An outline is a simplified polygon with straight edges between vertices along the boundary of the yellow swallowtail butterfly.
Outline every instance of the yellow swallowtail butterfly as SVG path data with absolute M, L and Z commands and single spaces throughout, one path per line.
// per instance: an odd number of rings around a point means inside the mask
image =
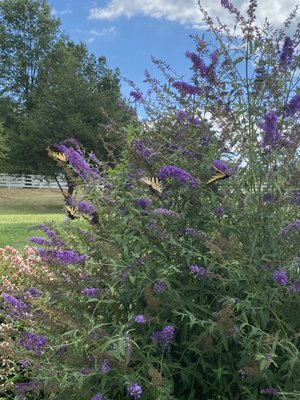
M 154 194 L 161 196 L 163 192 L 163 185 L 159 178 L 155 177 L 144 177 L 139 179 L 140 182 L 148 186 L 149 190 Z
M 67 213 L 69 218 L 73 220 L 76 219 L 80 218 L 80 216 L 76 207 L 74 206 L 70 206 L 66 205 L 66 207 Z
M 48 148 L 48 156 L 52 158 L 56 161 L 60 162 L 65 163 L 67 162 L 67 158 L 65 154 L 61 152 L 55 152 L 53 151 Z
M 212 164 L 210 165 L 215 169 L 216 173 L 207 181 L 207 184 L 210 184 L 218 180 L 220 180 L 224 179 L 229 178 L 229 176 L 226 172 L 222 171 L 216 167 Z

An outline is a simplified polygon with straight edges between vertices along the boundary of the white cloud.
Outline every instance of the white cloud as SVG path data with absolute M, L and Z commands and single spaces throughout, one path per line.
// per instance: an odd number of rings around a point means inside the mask
M 115 27 L 111 26 L 107 28 L 105 28 L 99 31 L 97 30 L 90 30 L 89 33 L 91 35 L 87 40 L 88 43 L 90 43 L 94 42 L 97 37 L 114 36 L 118 35 L 117 34 L 117 31 Z
M 130 18 L 136 15 L 141 15 L 159 19 L 163 18 L 171 21 L 175 21 L 185 25 L 199 26 L 203 26 L 201 13 L 196 0 L 108 0 L 106 7 L 94 7 L 90 10 L 89 19 L 95 19 L 110 20 L 122 17 Z M 266 17 L 273 25 L 280 25 L 286 18 L 295 5 L 295 0 L 258 0 L 259 5 L 256 13 L 259 25 L 263 23 Z M 233 21 L 232 15 L 220 5 L 220 0 L 202 0 L 202 5 L 208 12 L 210 16 L 219 16 L 226 24 L 231 25 Z M 232 0 L 233 5 L 243 13 L 248 8 L 248 0 Z

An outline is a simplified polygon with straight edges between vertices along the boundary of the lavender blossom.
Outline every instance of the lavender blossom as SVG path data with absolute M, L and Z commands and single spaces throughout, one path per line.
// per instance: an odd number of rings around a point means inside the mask
M 300 290 L 300 279 L 296 279 L 298 280 L 294 280 L 289 287 L 289 289 L 293 292 L 299 292 Z
M 284 112 L 285 110 L 286 115 L 291 117 L 299 111 L 300 111 L 300 94 L 296 94 L 296 95 L 292 97 L 288 104 L 284 107 Z
M 282 270 L 276 270 L 273 275 L 273 277 L 274 281 L 279 285 L 283 285 L 281 286 L 287 285 L 288 281 L 288 277 L 286 272 Z
M 136 383 L 132 383 L 127 389 L 129 394 L 133 399 L 137 399 L 141 398 L 142 394 L 142 390 L 141 386 Z
M 218 207 L 214 209 L 214 213 L 217 217 L 221 217 L 223 216 L 225 212 L 224 208 L 220 207 Z
M 26 393 L 41 389 L 42 388 L 42 384 L 40 382 L 36 381 L 31 381 L 27 382 L 15 383 L 15 388 L 16 394 L 18 399 L 22 399 L 25 398 Z
M 89 298 L 96 298 L 99 294 L 100 289 L 96 288 L 86 288 L 81 291 L 82 294 Z
M 197 187 L 198 185 L 198 180 L 189 173 L 186 171 L 179 168 L 179 167 L 169 165 L 161 168 L 158 172 L 158 178 L 162 180 L 168 178 L 168 177 L 172 178 L 181 184 L 186 185 L 188 185 L 192 187 Z
M 20 341 L 21 346 L 28 350 L 33 350 L 35 354 L 40 355 L 42 351 L 45 347 L 48 342 L 47 338 L 41 335 L 39 335 L 33 332 L 24 332 L 23 337 Z
M 199 230 L 189 227 L 188 226 L 185 230 L 185 234 L 189 236 L 196 237 L 201 237 L 203 236 L 202 232 L 199 231 Z
M 150 158 L 156 153 L 155 150 L 147 146 L 150 144 L 145 141 L 135 139 L 131 142 L 134 147 L 135 151 L 142 157 L 148 160 Z
M 30 239 L 28 240 L 32 243 L 40 245 L 49 246 L 52 244 L 52 241 L 48 239 L 41 237 L 33 237 L 29 238 Z
M 265 193 L 263 196 L 263 201 L 266 202 L 272 202 L 274 199 L 272 194 L 270 193 Z
M 111 369 L 111 364 L 109 360 L 105 359 L 104 360 L 101 366 L 101 371 L 103 374 L 107 374 Z
M 278 115 L 274 112 L 268 112 L 264 115 L 263 119 L 264 118 L 263 122 L 261 122 L 259 126 L 264 132 L 263 138 L 261 144 L 263 148 L 269 147 L 270 148 L 275 148 L 278 144 L 282 138 L 282 137 L 278 129 L 278 119 L 279 119 Z
M 25 290 L 25 293 L 30 297 L 37 297 L 41 295 L 42 293 L 38 288 L 32 287 L 33 288 L 29 288 Z
M 287 67 L 291 67 L 293 62 L 294 48 L 294 44 L 293 40 L 289 37 L 285 37 L 285 38 L 282 50 L 280 56 L 280 69 L 281 71 L 285 71 L 289 68 Z
M 188 116 L 187 112 L 183 110 L 179 110 L 176 114 L 176 119 L 179 123 L 186 122 L 188 117 Z
M 179 91 L 181 95 L 200 95 L 202 92 L 203 91 L 199 88 L 195 86 L 182 81 L 177 81 L 173 82 L 173 87 L 174 87 Z
M 292 195 L 292 201 L 295 205 L 299 205 L 300 207 L 300 191 L 294 191 Z
M 222 161 L 217 159 L 212 162 L 212 165 L 216 167 L 218 169 L 223 172 L 228 172 L 228 168 L 229 169 L 227 164 L 226 163 Z
M 78 209 L 81 213 L 88 214 L 92 214 L 90 213 L 96 212 L 96 210 L 95 206 L 88 202 L 84 201 L 80 201 L 76 204 L 78 208 Z
M 297 220 L 289 222 L 282 230 L 282 233 L 285 235 L 287 235 L 294 231 L 299 230 L 300 228 L 300 219 L 297 219 Z
M 187 51 L 185 54 L 187 58 L 188 58 L 192 61 L 194 70 L 199 72 L 201 77 L 206 77 L 207 71 L 208 73 L 208 68 L 205 64 L 203 60 L 200 56 L 193 52 Z
M 136 317 L 135 315 L 134 321 L 138 324 L 143 324 L 143 325 L 147 323 L 147 320 L 144 315 L 137 315 Z
M 98 393 L 92 397 L 91 400 L 104 400 L 104 395 L 100 393 Z
M 152 333 L 151 338 L 152 341 L 159 344 L 162 350 L 165 350 L 170 347 L 174 334 L 175 331 L 173 326 L 169 325 L 167 325 L 160 331 L 156 331 Z
M 143 94 L 139 91 L 131 91 L 130 94 L 131 98 L 132 96 L 133 98 L 136 102 L 141 102 L 143 99 Z
M 145 198 L 139 198 L 134 200 L 134 204 L 135 208 L 140 208 L 144 209 L 150 205 L 151 203 L 151 201 L 149 199 Z
M 24 302 L 19 300 L 13 296 L 9 294 L 4 293 L 2 296 L 4 301 L 9 305 L 12 310 L 13 311 L 19 314 L 22 314 L 27 312 L 28 310 L 28 305 Z
M 260 390 L 261 395 L 262 394 L 267 394 L 275 397 L 276 395 L 277 397 L 278 392 L 275 388 L 269 387 L 267 387 Z
M 190 273 L 196 277 L 199 278 L 204 276 L 207 275 L 207 271 L 203 266 L 193 265 L 190 268 Z
M 79 255 L 75 252 L 71 250 L 51 250 L 41 249 L 42 248 L 38 249 L 38 253 L 39 255 L 42 259 L 57 262 L 63 265 L 66 265 L 82 263 L 86 260 L 86 256 L 84 255 Z
M 166 289 L 166 284 L 162 281 L 156 281 L 154 284 L 153 288 L 153 292 L 156 294 L 160 294 L 164 292 Z

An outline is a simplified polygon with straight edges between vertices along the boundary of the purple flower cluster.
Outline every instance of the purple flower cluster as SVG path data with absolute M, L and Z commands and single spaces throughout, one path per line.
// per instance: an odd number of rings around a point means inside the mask
M 186 185 L 188 185 L 192 187 L 197 187 L 198 185 L 198 180 L 189 173 L 186 171 L 179 168 L 180 167 L 172 166 L 168 165 L 161 168 L 158 172 L 158 178 L 162 180 L 168 178 L 168 177 L 172 178 L 181 184 Z
M 189 270 L 191 274 L 198 278 L 202 277 L 208 274 L 207 270 L 202 266 L 194 265 L 192 265 Z
M 127 389 L 129 394 L 133 399 L 137 399 L 141 398 L 142 394 L 142 390 L 141 386 L 136 383 L 132 383 Z
M 189 236 L 196 237 L 202 237 L 203 235 L 204 234 L 200 231 L 194 228 L 188 227 L 185 230 L 185 234 Z
M 272 194 L 270 193 L 265 193 L 263 196 L 263 201 L 266 202 L 272 202 L 274 199 Z
M 97 288 L 86 288 L 81 291 L 82 294 L 89 298 L 95 298 L 99 295 L 99 291 L 101 291 Z
M 300 94 L 296 94 L 296 95 L 292 97 L 288 104 L 284 107 L 284 110 L 287 116 L 292 116 L 298 112 L 299 110 L 300 112 Z
M 102 178 L 97 171 L 92 167 L 90 165 L 84 158 L 81 152 L 76 150 L 72 147 L 69 148 L 62 144 L 57 145 L 58 150 L 62 152 L 66 155 L 68 162 L 79 176 L 86 182 L 92 180 L 98 180 Z
M 278 144 L 282 137 L 278 129 L 278 119 L 279 119 L 278 115 L 274 112 L 268 112 L 263 116 L 264 120 L 260 123 L 259 127 L 264 131 L 263 139 L 261 143 L 262 147 L 264 148 L 268 147 L 271 148 L 275 148 Z
M 22 339 L 20 341 L 21 346 L 28 350 L 32 350 L 36 353 L 34 354 L 40 355 L 42 351 L 47 344 L 49 340 L 45 337 L 41 335 L 39 335 L 33 332 L 25 332 Z
M 90 214 L 94 212 L 96 212 L 96 210 L 95 206 L 88 202 L 84 201 L 79 201 L 76 203 L 76 207 L 77 205 L 79 211 L 84 214 Z
M 192 61 L 194 70 L 199 72 L 202 77 L 205 77 L 209 69 L 209 67 L 205 65 L 205 64 L 202 58 L 194 52 L 186 51 L 185 55 L 188 58 Z
M 190 84 L 183 81 L 176 81 L 174 82 L 173 83 L 173 87 L 175 88 L 179 91 L 181 95 L 200 95 L 202 92 L 203 91 L 199 88 L 195 86 Z
M 47 246 L 51 246 L 52 242 L 50 239 L 48 239 L 41 237 L 30 237 L 29 240 L 31 243 L 41 245 Z
M 97 393 L 97 394 L 93 396 L 91 400 L 104 400 L 104 395 L 100 393 Z
M 212 162 L 212 166 L 213 165 L 218 169 L 223 172 L 227 172 L 228 170 L 229 169 L 227 164 L 221 160 L 215 160 Z
M 139 91 L 131 91 L 130 94 L 131 98 L 132 96 L 133 98 L 136 102 L 139 102 L 143 100 L 143 94 Z
M 164 292 L 166 289 L 166 284 L 164 282 L 160 281 L 156 281 L 154 284 L 153 288 L 153 292 L 156 294 L 160 294 Z
M 285 71 L 291 66 L 293 62 L 294 48 L 294 44 L 293 40 L 289 37 L 285 37 L 285 38 L 282 50 L 280 54 L 280 63 L 279 63 L 281 72 L 282 71 Z
M 151 201 L 147 198 L 139 198 L 134 200 L 134 204 L 135 208 L 140 208 L 144 209 L 150 205 L 151 203 Z
M 176 120 L 181 123 L 182 122 L 186 122 L 188 118 L 188 114 L 187 112 L 183 110 L 179 110 L 176 114 Z
M 293 292 L 299 292 L 300 290 L 300 279 L 296 279 L 298 280 L 293 281 L 289 287 L 289 289 Z
M 285 235 L 287 235 L 294 231 L 299 230 L 300 228 L 300 219 L 297 219 L 297 220 L 289 222 L 282 230 L 282 233 Z
M 168 209 L 162 208 L 157 208 L 153 210 L 153 213 L 158 216 L 162 216 L 172 218 L 179 218 L 179 214 L 176 212 Z
M 292 201 L 295 205 L 299 205 L 300 207 L 300 191 L 294 191 L 292 195 Z
M 147 323 L 147 320 L 145 316 L 143 315 L 137 315 L 136 317 L 135 315 L 134 321 L 138 324 L 143 324 L 143 325 Z
M 37 297 L 41 295 L 42 293 L 38 288 L 32 287 L 33 288 L 29 288 L 25 290 L 25 293 L 30 297 Z
M 267 387 L 260 390 L 261 395 L 262 394 L 267 394 L 273 396 L 277 396 L 278 392 L 275 388 L 269 387 Z
M 51 250 L 43 249 L 39 248 L 38 251 L 39 256 L 43 259 L 60 263 L 61 265 L 65 265 L 76 264 L 85 262 L 87 256 L 83 255 L 78 255 L 75 251 L 69 250 Z
M 149 144 L 145 141 L 144 141 L 136 139 L 131 142 L 134 147 L 134 150 L 142 157 L 148 160 L 152 155 L 156 153 L 155 150 L 149 147 L 148 148 Z
M 218 207 L 214 209 L 214 213 L 217 217 L 221 217 L 223 216 L 225 212 L 224 208 L 220 207 Z
M 19 300 L 13 296 L 9 294 L 4 293 L 2 296 L 4 301 L 8 304 L 12 311 L 18 314 L 23 314 L 27 312 L 28 310 L 28 305 L 24 302 Z
M 102 363 L 101 367 L 101 371 L 103 374 L 107 374 L 111 369 L 111 364 L 109 360 L 105 359 L 104 360 Z
M 156 331 L 152 333 L 151 338 L 152 341 L 159 344 L 162 350 L 168 349 L 170 345 L 173 338 L 174 334 L 175 331 L 173 326 L 169 325 L 167 325 L 160 331 Z
M 274 272 L 273 277 L 274 281 L 279 285 L 283 285 L 281 286 L 287 285 L 288 281 L 288 276 L 286 272 L 278 269 Z
M 26 393 L 34 391 L 42 388 L 42 384 L 40 382 L 36 381 L 31 381 L 27 382 L 15 383 L 15 388 L 16 394 L 18 399 L 22 399 L 25 398 Z

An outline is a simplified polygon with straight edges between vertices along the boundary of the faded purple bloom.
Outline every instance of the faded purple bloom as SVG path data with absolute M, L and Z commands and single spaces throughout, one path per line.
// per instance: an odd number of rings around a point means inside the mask
M 104 374 L 108 373 L 111 369 L 111 364 L 109 360 L 105 359 L 102 364 L 101 367 L 101 372 Z
M 189 236 L 196 237 L 201 237 L 203 234 L 199 231 L 196 229 L 189 227 L 188 226 L 185 230 L 185 234 Z
M 277 396 L 278 392 L 275 388 L 269 387 L 267 387 L 260 390 L 261 395 L 262 394 L 267 394 L 273 396 Z
M 289 37 L 285 37 L 285 38 L 282 50 L 280 56 L 280 70 L 282 71 L 286 71 L 289 66 L 290 68 L 293 62 L 294 47 L 294 43 L 293 40 Z
M 136 102 L 139 102 L 143 100 L 143 94 L 139 91 L 131 91 L 130 94 L 131 98 L 132 96 L 133 98 Z
M 156 153 L 155 150 L 149 147 L 149 143 L 146 143 L 148 142 L 136 139 L 131 142 L 134 147 L 135 151 L 142 157 L 146 159 L 148 159 Z
M 146 324 L 147 322 L 147 321 L 144 315 L 137 315 L 136 317 L 135 315 L 134 321 L 138 324 Z
M 277 146 L 282 137 L 278 129 L 278 119 L 279 119 L 278 115 L 274 112 L 268 112 L 262 117 L 264 118 L 263 122 L 260 123 L 259 126 L 264 132 L 263 139 L 261 143 L 261 146 L 265 148 L 267 147 L 274 148 Z
M 287 285 L 288 281 L 288 277 L 286 272 L 282 270 L 276 270 L 273 275 L 273 278 L 275 282 L 279 285 Z
M 99 295 L 99 291 L 101 291 L 97 288 L 86 288 L 81 291 L 81 293 L 87 297 L 91 298 L 95 298 Z
M 26 394 L 26 393 L 41 389 L 43 385 L 39 382 L 37 381 L 32 381 L 28 382 L 15 383 L 15 388 L 16 394 L 18 399 L 24 399 Z
M 188 117 L 188 116 L 187 112 L 183 110 L 179 110 L 176 114 L 176 120 L 179 122 L 186 122 Z
M 81 213 L 88 214 L 95 212 L 96 212 L 96 210 L 95 206 L 88 202 L 84 201 L 78 201 L 76 205 L 77 205 L 78 209 Z
M 190 273 L 196 277 L 198 277 L 199 278 L 204 276 L 207 275 L 207 271 L 203 266 L 193 265 L 190 268 Z
M 188 120 L 191 125 L 198 126 L 201 124 L 201 120 L 199 118 L 194 116 L 190 116 L 188 119 Z
M 289 222 L 282 230 L 282 233 L 285 235 L 287 235 L 294 231 L 299 230 L 300 228 L 300 219 L 297 219 L 297 220 Z
M 228 170 L 228 165 L 224 162 L 220 160 L 215 160 L 212 162 L 212 166 L 213 165 L 218 169 L 223 172 L 227 172 Z
M 153 292 L 156 294 L 160 294 L 164 292 L 166 289 L 166 284 L 164 282 L 160 281 L 156 281 L 154 284 L 153 288 Z
M 10 308 L 17 313 L 18 313 L 22 314 L 27 312 L 28 310 L 28 305 L 24 302 L 19 300 L 13 296 L 9 294 L 4 293 L 2 296 L 5 302 L 9 304 Z
M 134 200 L 134 205 L 136 208 L 140 208 L 144 209 L 150 205 L 151 203 L 151 201 L 147 198 L 139 198 Z
M 42 351 L 48 342 L 47 338 L 41 335 L 39 335 L 33 332 L 24 332 L 23 337 L 20 341 L 21 346 L 28 350 L 32 350 L 36 353 L 34 354 L 40 355 Z
M 272 194 L 270 193 L 265 193 L 263 196 L 263 197 L 264 202 L 272 202 L 274 199 Z
M 299 292 L 300 290 L 300 279 L 296 279 L 298 280 L 293 281 L 289 287 L 290 290 L 294 292 Z
M 159 344 L 162 350 L 168 349 L 170 345 L 173 338 L 174 334 L 175 331 L 173 326 L 169 325 L 167 325 L 160 331 L 156 331 L 152 333 L 151 338 L 152 341 Z
M 174 87 L 179 91 L 181 95 L 200 95 L 202 92 L 203 91 L 199 88 L 195 86 L 185 82 L 181 81 L 176 81 L 174 82 L 173 83 L 173 87 Z
M 292 201 L 295 205 L 299 205 L 300 207 L 300 191 L 294 191 L 292 195 Z
M 41 237 L 33 237 L 29 238 L 30 239 L 28 240 L 32 243 L 40 245 L 50 246 L 52 243 L 52 241 L 48 239 Z
M 136 383 L 132 383 L 127 389 L 129 394 L 133 399 L 137 399 L 141 398 L 142 394 L 142 390 L 141 386 Z
M 186 171 L 179 168 L 179 167 L 169 165 L 161 168 L 158 172 L 158 178 L 162 180 L 168 178 L 168 177 L 172 178 L 181 184 L 186 185 L 190 185 L 188 186 L 194 187 L 198 186 L 198 180 L 189 173 Z
M 20 365 L 19 368 L 22 370 L 28 367 L 30 364 L 29 360 L 25 359 Z
M 92 397 L 91 400 L 104 400 L 104 395 L 100 393 L 98 393 Z
M 296 94 L 296 95 L 292 97 L 288 104 L 284 107 L 284 111 L 285 111 L 287 116 L 292 116 L 298 112 L 299 110 L 300 112 L 300 94 Z
M 41 258 L 45 260 L 55 261 L 61 263 L 59 264 L 65 265 L 76 264 L 84 262 L 86 260 L 86 256 L 84 255 L 79 255 L 75 252 L 71 250 L 51 250 L 41 249 L 42 248 L 38 249 L 38 253 Z
M 25 292 L 28 296 L 33 297 L 37 297 L 41 295 L 42 293 L 38 288 L 32 287 L 33 288 L 29 288 L 25 290 Z
M 179 218 L 179 214 L 177 212 L 163 208 L 157 208 L 153 210 L 153 213 L 158 216 L 163 216 L 173 218 Z
M 205 77 L 207 73 L 209 68 L 206 66 L 202 58 L 197 54 L 193 52 L 188 51 L 187 50 L 185 54 L 187 58 L 188 58 L 192 61 L 194 70 L 199 72 L 202 77 Z
M 220 207 L 218 207 L 214 209 L 214 213 L 217 217 L 221 217 L 223 216 L 225 212 L 224 208 Z
M 46 235 L 50 238 L 54 238 L 58 236 L 58 234 L 56 232 L 46 225 L 42 224 L 38 225 L 37 224 L 36 228 L 41 230 L 46 233 Z

